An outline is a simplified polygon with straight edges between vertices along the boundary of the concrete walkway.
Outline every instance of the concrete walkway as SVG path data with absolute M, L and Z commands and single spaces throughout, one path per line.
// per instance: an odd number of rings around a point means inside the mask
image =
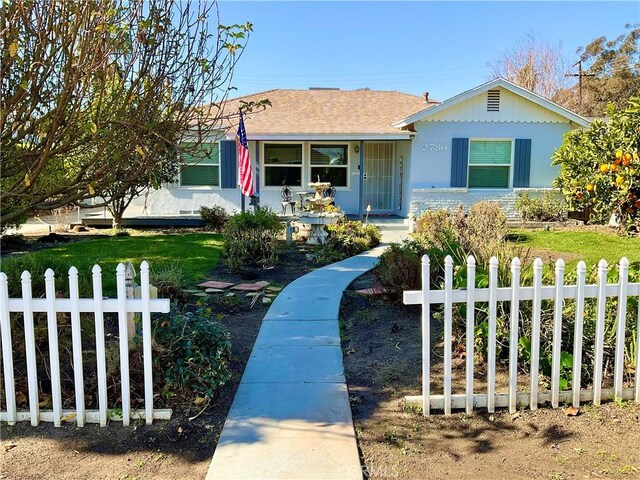
M 343 292 L 354 279 L 373 268 L 385 247 L 381 246 L 368 252 L 316 270 L 292 282 L 277 297 L 264 319 L 254 347 L 224 426 L 206 478 L 216 479 L 362 479 L 362 472 L 344 374 L 338 322 L 339 309 Z M 383 229 L 383 241 L 396 241 L 406 234 L 406 229 L 387 225 Z

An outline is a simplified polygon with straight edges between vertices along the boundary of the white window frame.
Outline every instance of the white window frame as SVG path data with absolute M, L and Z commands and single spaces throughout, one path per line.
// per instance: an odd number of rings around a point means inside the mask
M 221 190 L 221 184 L 222 171 L 221 162 L 221 145 L 219 140 L 214 142 L 203 142 L 211 145 L 216 144 L 218 148 L 217 164 L 206 164 L 199 162 L 186 162 L 182 165 L 191 167 L 204 168 L 218 166 L 218 185 L 182 185 L 182 168 L 178 175 L 178 180 L 179 188 L 189 190 Z M 192 142 L 184 142 L 188 144 Z
M 347 177 L 347 182 L 346 186 L 337 186 L 331 185 L 338 191 L 351 191 L 351 152 L 352 144 L 345 142 L 323 141 L 308 141 L 307 152 L 308 166 L 307 170 L 308 176 L 310 182 L 316 182 L 317 178 L 314 179 L 311 172 L 313 167 L 324 167 L 321 165 L 315 165 L 311 164 L 311 150 L 312 146 L 328 146 L 345 147 L 347 154 L 347 163 L 344 165 L 334 165 L 329 167 L 334 168 L 345 168 L 347 172 L 346 179 Z
M 266 182 L 266 168 L 293 167 L 299 167 L 301 170 L 301 186 L 291 185 L 287 185 L 293 189 L 305 189 L 305 142 L 299 141 L 265 141 L 260 143 L 260 179 L 261 189 L 272 190 L 280 190 L 283 186 L 267 185 Z M 266 149 L 266 145 L 299 145 L 301 148 L 301 164 L 268 164 L 265 153 Z
M 515 140 L 512 138 L 469 138 L 469 142 L 467 156 L 467 184 L 466 188 L 469 190 L 478 191 L 487 191 L 491 190 L 500 191 L 504 191 L 513 189 L 513 179 L 515 144 L 514 146 Z M 471 143 L 474 142 L 510 142 L 511 146 L 510 155 L 510 164 L 471 164 L 470 157 Z M 476 167 L 483 167 L 481 166 L 490 167 L 499 166 L 506 169 L 507 165 L 509 169 L 508 180 L 508 187 L 492 187 L 482 188 L 469 186 L 470 172 L 471 168 Z

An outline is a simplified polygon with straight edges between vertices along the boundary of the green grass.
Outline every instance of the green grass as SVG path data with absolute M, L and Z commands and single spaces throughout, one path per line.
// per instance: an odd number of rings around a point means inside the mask
M 14 295 L 20 292 L 20 276 L 23 270 L 31 271 L 33 281 L 34 296 L 40 296 L 44 290 L 43 275 L 47 268 L 52 268 L 56 274 L 56 290 L 60 292 L 68 292 L 67 281 L 68 269 L 73 265 L 78 269 L 81 295 L 91 295 L 92 286 L 91 268 L 97 263 L 102 269 L 104 295 L 115 296 L 115 269 L 119 262 L 132 262 L 138 274 L 137 280 L 139 284 L 139 266 L 143 260 L 148 260 L 152 271 L 177 265 L 182 268 L 184 285 L 193 285 L 202 279 L 219 261 L 223 243 L 221 235 L 205 233 L 187 233 L 163 235 L 142 235 L 93 239 L 89 239 L 32 252 L 21 256 L 3 258 L 0 267 L 8 276 L 10 294 Z
M 575 266 L 579 260 L 584 260 L 589 268 L 595 265 L 603 258 L 610 264 L 617 264 L 622 256 L 626 256 L 631 263 L 640 262 L 640 237 L 623 237 L 611 234 L 588 231 L 576 232 L 572 231 L 514 230 L 510 236 L 510 240 L 517 236 L 515 245 L 532 248 L 535 254 L 535 249 L 543 249 L 549 252 L 558 254 L 558 258 L 563 258 L 562 254 L 568 254 L 569 258 L 565 258 L 568 266 Z

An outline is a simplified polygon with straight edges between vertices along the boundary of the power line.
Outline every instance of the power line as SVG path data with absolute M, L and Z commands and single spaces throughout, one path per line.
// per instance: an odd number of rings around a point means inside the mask
M 578 66 L 578 73 L 572 73 L 563 75 L 566 77 L 578 77 L 579 93 L 579 103 L 580 109 L 582 106 L 582 77 L 594 77 L 597 75 L 593 74 L 583 73 L 582 68 L 582 64 L 583 60 L 581 59 L 572 67 Z

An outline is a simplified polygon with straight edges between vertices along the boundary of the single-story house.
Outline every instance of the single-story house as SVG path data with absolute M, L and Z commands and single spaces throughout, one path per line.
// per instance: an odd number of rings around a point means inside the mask
M 245 116 L 245 123 L 259 202 L 277 211 L 281 210 L 281 189 L 285 184 L 297 192 L 309 191 L 308 182 L 329 181 L 336 189 L 335 203 L 348 214 L 363 215 L 369 205 L 372 214 L 390 214 L 406 217 L 429 208 L 452 208 L 461 204 L 470 205 L 481 200 L 494 200 L 501 203 L 508 215 L 514 216 L 514 202 L 519 192 L 540 193 L 550 188 L 559 170 L 551 165 L 551 154 L 561 145 L 564 132 L 589 125 L 586 119 L 542 97 L 503 79 L 496 79 L 440 103 L 423 97 L 391 91 L 320 89 L 298 90 L 272 90 L 228 101 L 225 106 L 225 113 L 237 111 L 241 101 L 256 101 L 267 97 L 273 106 Z M 147 215 L 172 215 L 196 213 L 201 206 L 221 205 L 231 211 L 241 209 L 235 139 L 237 125 L 229 125 L 219 139 L 212 139 L 209 158 L 184 167 L 177 182 L 150 192 L 145 200 Z

